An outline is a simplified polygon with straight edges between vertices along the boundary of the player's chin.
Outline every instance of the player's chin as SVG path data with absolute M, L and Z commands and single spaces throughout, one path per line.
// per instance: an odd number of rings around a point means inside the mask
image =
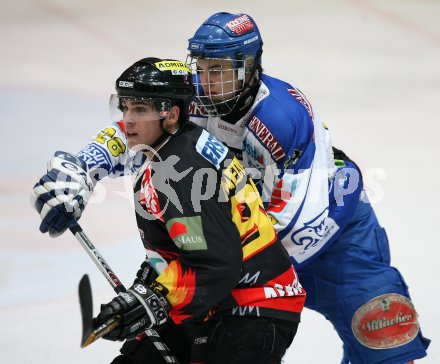
M 127 135 L 128 147 L 131 149 L 135 148 L 136 146 L 141 144 L 141 143 L 137 134 L 133 134 L 131 135 Z
M 225 101 L 227 99 L 224 96 L 212 95 L 211 94 L 210 99 L 211 101 L 215 103 L 220 103 Z

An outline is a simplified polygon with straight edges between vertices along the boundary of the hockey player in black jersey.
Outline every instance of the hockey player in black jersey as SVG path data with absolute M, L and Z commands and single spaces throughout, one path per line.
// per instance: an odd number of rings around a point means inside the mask
M 57 153 L 49 164 L 48 172 L 33 189 L 32 202 L 42 218 L 41 231 L 56 236 L 63 232 L 71 220 L 79 218 L 98 176 L 133 173 L 136 219 L 142 241 L 147 251 L 161 258 L 166 264 L 166 268 L 156 272 L 144 261 L 131 288 L 102 307 L 95 323 L 102 323 L 116 315 L 122 317 L 120 325 L 103 337 L 110 340 L 127 340 L 113 364 L 162 363 L 162 359 L 144 337 L 145 330 L 152 327 L 159 330 L 164 340 L 182 363 L 279 363 L 295 336 L 306 294 L 299 282 L 295 271 L 266 213 L 256 188 L 241 164 L 227 148 L 207 131 L 188 121 L 188 104 L 194 93 L 190 71 L 182 62 L 167 59 L 145 58 L 130 66 L 116 81 L 117 94 L 112 96 L 111 103 L 121 118 L 105 129 L 75 158 L 77 168 L 69 168 L 66 154 Z M 97 153 L 108 160 L 108 169 L 98 174 L 93 161 Z M 74 193 L 64 194 L 67 182 Z

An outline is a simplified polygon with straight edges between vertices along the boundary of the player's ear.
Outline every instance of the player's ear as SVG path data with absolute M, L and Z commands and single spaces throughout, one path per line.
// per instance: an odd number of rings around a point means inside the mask
M 177 106 L 175 105 L 171 107 L 169 114 L 167 118 L 167 124 L 171 132 L 172 131 L 173 131 L 179 127 L 179 122 L 180 108 Z

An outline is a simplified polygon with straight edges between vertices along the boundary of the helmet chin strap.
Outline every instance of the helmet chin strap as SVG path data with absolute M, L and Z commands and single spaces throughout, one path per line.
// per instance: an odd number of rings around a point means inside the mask
M 257 66 L 253 73 L 253 75 L 248 82 L 246 81 L 243 89 L 236 103 L 231 111 L 221 117 L 224 121 L 234 124 L 236 122 L 244 116 L 252 105 L 258 91 L 259 87 L 259 82 L 261 70 Z M 250 84 L 251 80 L 254 83 Z
M 159 119 L 160 125 L 160 127 L 163 132 L 162 134 L 150 147 L 154 149 L 159 146 L 169 137 L 173 137 L 179 134 L 179 133 L 182 129 L 182 126 L 180 126 L 173 132 L 169 132 L 164 126 L 165 117 L 161 119 Z
M 162 144 L 165 140 L 167 138 L 173 135 L 173 134 L 166 130 L 164 126 L 164 124 L 165 118 L 161 118 L 160 120 L 159 118 L 160 125 L 161 131 L 162 129 L 162 134 L 150 147 L 154 149 Z
M 251 70 L 251 76 L 248 81 L 245 78 L 244 84 L 239 96 L 231 110 L 221 117 L 224 120 L 231 123 L 235 123 L 239 119 L 244 116 L 251 106 L 252 105 L 258 91 L 260 77 L 262 70 L 260 63 L 262 52 L 262 47 L 260 47 L 257 53 L 255 58 L 253 60 L 253 64 Z M 227 105 L 219 105 L 219 107 L 227 108 Z

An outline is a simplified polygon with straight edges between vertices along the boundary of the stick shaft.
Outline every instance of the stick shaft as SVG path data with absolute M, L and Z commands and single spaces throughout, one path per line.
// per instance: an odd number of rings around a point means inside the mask
M 124 286 L 99 252 L 90 240 L 83 231 L 79 224 L 75 223 L 69 227 L 70 230 L 74 235 L 86 251 L 92 260 L 110 284 L 116 293 L 123 292 L 126 290 Z

